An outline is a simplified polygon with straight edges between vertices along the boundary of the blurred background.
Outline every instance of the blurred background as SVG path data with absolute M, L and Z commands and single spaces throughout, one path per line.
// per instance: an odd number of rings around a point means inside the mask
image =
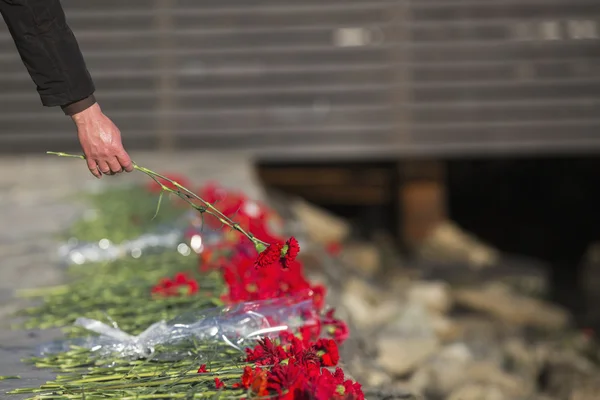
M 209 159 L 232 171 L 248 169 L 239 180 L 258 185 L 271 199 L 301 199 L 307 206 L 296 210 L 324 246 L 344 242 L 345 256 L 360 266 L 363 285 L 389 281 L 402 269 L 424 280 L 481 292 L 461 292 L 454 300 L 466 306 L 504 316 L 515 311 L 489 311 L 507 297 L 495 298 L 481 288 L 503 282 L 515 296 L 540 299 L 540 307 L 560 306 L 588 336 L 600 327 L 600 254 L 595 245 L 600 236 L 600 5 L 597 0 L 174 0 L 62 0 L 69 23 L 77 38 L 95 83 L 100 105 L 122 130 L 126 148 L 152 165 L 203 175 L 208 153 L 224 155 Z M 29 170 L 33 180 L 38 174 L 60 174 L 65 163 L 32 157 L 47 150 L 79 151 L 74 129 L 60 111 L 43 108 L 4 24 L 0 25 L 0 150 L 4 155 L 3 182 L 17 159 L 17 171 Z M 224 162 L 243 159 L 243 167 Z M 440 293 L 426 285 L 421 293 Z

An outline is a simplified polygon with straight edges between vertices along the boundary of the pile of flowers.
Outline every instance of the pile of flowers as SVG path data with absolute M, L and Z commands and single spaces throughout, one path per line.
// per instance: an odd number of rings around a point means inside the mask
M 364 399 L 360 384 L 346 378 L 342 369 L 338 367 L 332 372 L 330 368 L 337 366 L 339 361 L 339 346 L 349 335 L 346 323 L 334 317 L 335 309 L 325 310 L 326 287 L 319 285 L 312 285 L 305 276 L 302 262 L 297 259 L 301 247 L 293 236 L 284 241 L 270 230 L 268 224 L 273 212 L 266 207 L 246 198 L 243 194 L 231 192 L 213 183 L 203 187 L 198 191 L 201 197 L 210 203 L 220 203 L 220 210 L 227 218 L 241 221 L 241 225 L 255 237 L 268 245 L 259 245 L 238 231 L 226 236 L 224 242 L 210 248 L 203 248 L 199 255 L 199 270 L 203 272 L 218 271 L 225 282 L 226 292 L 220 297 L 223 301 L 231 303 L 270 299 L 305 293 L 313 301 L 314 309 L 320 316 L 315 323 L 306 323 L 296 332 L 282 332 L 277 340 L 264 339 L 254 348 L 246 348 L 246 362 L 253 364 L 245 367 L 239 381 L 230 386 L 247 390 L 254 396 L 276 396 L 283 399 Z M 198 283 L 181 271 L 173 279 L 166 277 L 160 280 L 152 290 L 155 296 L 182 296 L 197 294 Z M 147 189 L 154 194 L 163 190 L 159 183 L 153 182 Z M 206 220 L 209 228 L 217 228 L 222 222 L 215 218 Z M 218 377 L 214 377 L 215 389 L 224 389 L 227 385 Z M 197 373 L 208 373 L 207 367 L 203 363 Z M 191 241 L 198 232 L 191 230 L 188 237 Z M 181 181 L 190 182 L 182 177 L 177 177 Z M 171 183 L 170 188 L 177 189 Z
M 237 388 L 250 389 L 254 395 L 270 395 L 275 394 L 284 399 L 307 399 L 312 398 L 320 400 L 335 399 L 364 399 L 361 385 L 346 378 L 342 369 L 338 367 L 333 373 L 327 368 L 337 366 L 339 359 L 339 354 L 336 342 L 330 339 L 319 339 L 315 342 L 301 339 L 291 333 L 287 332 L 281 334 L 277 343 L 267 338 L 263 340 L 253 349 L 247 349 L 247 361 L 255 363 L 255 367 L 245 366 L 241 381 L 232 385 Z
M 289 399 L 364 399 L 360 384 L 347 377 L 339 364 L 339 347 L 349 336 L 348 328 L 325 303 L 326 288 L 312 283 L 306 278 L 300 252 L 300 243 L 293 237 L 283 238 L 271 228 L 279 217 L 266 206 L 215 184 L 209 184 L 193 191 L 189 190 L 189 180 L 180 176 L 158 174 L 137 165 L 136 169 L 154 180 L 139 191 L 149 197 L 160 196 L 159 205 L 165 193 L 176 196 L 170 203 L 176 207 L 191 206 L 200 212 L 198 218 L 191 220 L 185 236 L 198 257 L 167 253 L 121 260 L 73 269 L 75 280 L 66 285 L 35 291 L 42 304 L 25 310 L 21 315 L 28 316 L 27 328 L 69 327 L 79 317 L 115 322 L 124 332 L 137 335 L 159 320 L 169 321 L 190 311 L 199 312 L 224 305 L 251 306 L 252 302 L 275 300 L 274 304 L 290 304 L 290 308 L 277 306 L 273 321 L 266 317 L 270 327 L 285 330 L 245 342 L 248 348 L 233 348 L 224 341 L 168 345 L 157 349 L 157 354 L 183 354 L 184 358 L 142 360 L 121 358 L 118 354 L 100 358 L 87 348 L 77 347 L 28 360 L 40 367 L 59 370 L 57 381 L 46 383 L 43 387 L 16 389 L 11 394 L 37 393 L 36 398 L 114 398 L 125 399 L 231 397 L 239 398 L 262 397 Z M 67 333 L 73 338 L 88 337 L 90 333 L 68 328 Z M 94 241 L 94 226 L 87 224 L 88 234 Z M 107 237 L 103 224 L 98 231 L 99 238 Z M 290 324 L 276 323 L 280 316 Z M 303 307 L 295 307 L 299 298 Z M 153 211 L 140 209 L 145 215 Z

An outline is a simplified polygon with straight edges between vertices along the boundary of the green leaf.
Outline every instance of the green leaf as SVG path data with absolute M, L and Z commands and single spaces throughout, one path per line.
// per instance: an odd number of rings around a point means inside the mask
M 17 379 L 21 379 L 21 377 L 19 376 L 0 376 L 0 381 L 7 380 Z
M 164 193 L 164 190 L 160 193 L 156 209 L 156 211 L 152 219 L 150 220 L 154 220 L 158 215 L 162 201 L 163 196 L 165 192 Z

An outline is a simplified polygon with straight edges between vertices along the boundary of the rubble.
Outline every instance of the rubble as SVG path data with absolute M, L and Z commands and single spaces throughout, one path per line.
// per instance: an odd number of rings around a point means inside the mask
M 312 242 L 321 244 L 338 243 L 344 241 L 349 235 L 351 231 L 349 224 L 339 217 L 334 216 L 318 207 L 303 200 L 299 199 L 292 199 L 289 207 L 296 220 L 302 224 L 303 230 Z
M 378 337 L 379 351 L 379 356 L 377 360 L 380 366 L 392 377 L 402 377 L 412 372 L 427 359 L 436 353 L 439 348 L 439 342 L 434 338 L 400 338 L 393 336 Z
M 461 289 L 454 291 L 453 296 L 457 304 L 479 311 L 491 314 L 495 318 L 505 321 L 507 323 L 532 326 L 546 329 L 553 329 L 557 330 L 566 328 L 569 323 L 569 316 L 567 312 L 557 306 L 547 304 L 541 301 L 516 294 L 508 289 L 489 287 L 477 288 Z
M 510 396 L 501 389 L 493 385 L 474 383 L 468 383 L 454 391 L 448 398 L 448 400 L 511 400 L 515 398 Z
M 462 230 L 459 226 L 451 221 L 444 221 L 437 225 L 433 230 L 415 250 L 421 258 L 446 262 L 451 260 L 454 261 L 466 262 L 470 268 L 475 270 L 492 267 L 498 263 L 500 258 L 500 252 L 488 244 Z
M 379 249 L 373 243 L 366 243 L 355 242 L 348 244 L 346 244 L 340 254 L 340 259 L 346 264 L 355 266 L 364 276 L 373 277 L 380 271 L 381 257 Z
M 408 290 L 408 295 L 409 301 L 421 303 L 430 311 L 436 313 L 446 313 L 452 308 L 452 297 L 449 285 L 443 282 L 429 282 L 417 281 L 419 282 L 414 282 Z
M 463 400 L 588 400 L 600 398 L 600 349 L 591 332 L 580 332 L 574 329 L 568 311 L 543 300 L 548 288 L 548 279 L 543 264 L 516 256 L 506 257 L 476 242 L 472 247 L 487 253 L 487 262 L 475 262 L 478 257 L 465 257 L 469 246 L 458 246 L 455 240 L 449 240 L 452 224 L 446 224 L 444 239 L 460 248 L 464 254 L 459 257 L 458 251 L 444 263 L 431 257 L 409 262 L 397 256 L 387 238 L 362 243 L 348 236 L 338 235 L 347 238 L 338 254 L 330 254 L 325 249 L 330 238 L 304 248 L 304 256 L 311 259 L 306 264 L 312 275 L 329 287 L 328 301 L 346 321 L 350 321 L 351 337 L 341 350 L 343 359 L 354 377 L 364 383 L 368 399 L 388 398 Z

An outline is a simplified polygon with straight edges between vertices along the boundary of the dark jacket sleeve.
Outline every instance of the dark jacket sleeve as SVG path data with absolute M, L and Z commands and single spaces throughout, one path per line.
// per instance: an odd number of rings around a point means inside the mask
M 67 24 L 64 12 L 59 0 L 0 0 L 0 11 L 8 27 L 21 58 L 37 88 L 42 104 L 49 107 L 61 106 L 66 115 L 70 115 L 82 111 L 95 103 L 94 94 L 95 88 L 74 34 Z

